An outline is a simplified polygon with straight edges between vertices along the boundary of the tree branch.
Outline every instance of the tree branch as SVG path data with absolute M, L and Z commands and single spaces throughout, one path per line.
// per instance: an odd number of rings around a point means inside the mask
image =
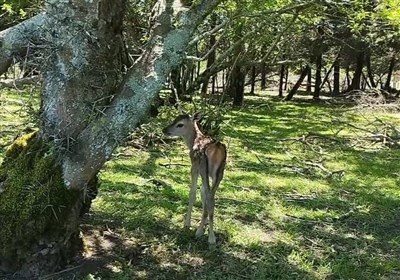
M 201 61 L 206 60 L 211 53 L 216 49 L 219 44 L 220 40 L 221 42 L 222 37 L 220 37 L 208 51 L 206 54 L 201 57 L 190 56 L 186 56 L 185 59 L 190 60 L 197 61 Z
M 297 11 L 293 16 L 291 20 L 287 26 L 277 35 L 274 41 L 270 47 L 269 48 L 267 52 L 261 59 L 261 61 L 265 61 L 269 57 L 276 46 L 280 41 L 281 37 L 288 31 L 297 19 L 299 15 Z
M 6 72 L 13 62 L 13 58 L 17 57 L 22 56 L 26 53 L 26 49 L 30 42 L 40 40 L 40 31 L 43 26 L 47 24 L 48 18 L 44 12 L 40 14 L 35 16 L 18 24 L 0 32 L 0 75 Z
M 271 14 L 278 15 L 284 14 L 287 13 L 292 13 L 294 10 L 297 14 L 298 13 L 302 10 L 309 8 L 309 7 L 314 4 L 311 2 L 307 2 L 309 3 L 305 3 L 292 6 L 288 6 L 278 10 L 267 11 L 260 13 L 250 13 L 252 14 L 247 13 L 243 13 L 238 15 L 237 17 L 256 17 L 258 18 L 266 16 L 270 16 Z
M 194 38 L 193 40 L 189 42 L 189 46 L 191 46 L 195 44 L 202 39 L 206 37 L 216 33 L 224 27 L 231 21 L 227 20 L 224 20 L 222 23 L 216 26 L 212 29 L 209 31 L 203 33 Z

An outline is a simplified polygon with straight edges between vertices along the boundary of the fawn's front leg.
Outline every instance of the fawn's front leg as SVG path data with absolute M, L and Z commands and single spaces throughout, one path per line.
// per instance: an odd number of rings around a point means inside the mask
M 196 199 L 197 183 L 199 172 L 198 174 L 198 169 L 196 166 L 192 165 L 191 170 L 191 185 L 189 193 L 189 199 L 188 208 L 185 219 L 185 224 L 184 222 L 185 227 L 190 227 L 191 225 L 191 215 L 194 203 Z

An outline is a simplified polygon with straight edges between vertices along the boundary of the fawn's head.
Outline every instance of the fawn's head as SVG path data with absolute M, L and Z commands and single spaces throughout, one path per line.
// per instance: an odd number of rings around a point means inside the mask
M 187 115 L 189 114 L 184 114 L 179 116 L 168 126 L 163 129 L 163 133 L 167 135 L 174 136 L 180 136 L 185 138 L 194 133 L 195 127 L 195 122 L 199 120 L 200 118 L 200 114 L 196 112 L 193 116 Z

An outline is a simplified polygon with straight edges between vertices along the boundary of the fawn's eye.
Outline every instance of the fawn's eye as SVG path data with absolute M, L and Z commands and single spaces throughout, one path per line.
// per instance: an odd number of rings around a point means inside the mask
M 179 128 L 182 127 L 184 126 L 182 125 L 184 124 L 180 123 L 175 126 Z

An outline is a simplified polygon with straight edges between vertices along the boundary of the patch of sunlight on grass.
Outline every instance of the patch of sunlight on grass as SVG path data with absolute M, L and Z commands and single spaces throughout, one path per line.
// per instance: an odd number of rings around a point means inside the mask
M 274 243 L 276 240 L 276 231 L 267 231 L 261 228 L 249 225 L 245 225 L 241 224 L 243 225 L 238 225 L 231 238 L 230 241 L 232 243 L 245 246 L 259 245 L 263 246 L 266 243 Z
M 291 177 L 277 176 L 272 176 L 267 179 L 266 184 L 272 189 L 279 191 L 293 191 L 300 192 L 303 194 L 318 193 L 328 191 L 330 190 L 331 186 L 325 182 L 320 180 L 313 180 L 306 178 L 297 177 L 295 178 Z

